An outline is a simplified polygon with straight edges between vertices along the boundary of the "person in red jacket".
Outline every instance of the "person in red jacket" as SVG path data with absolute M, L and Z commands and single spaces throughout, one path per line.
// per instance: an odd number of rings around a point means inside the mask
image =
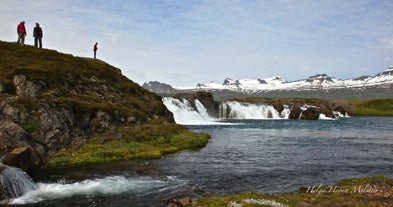
M 96 55 L 98 48 L 98 44 L 97 41 L 94 45 L 93 49 L 94 53 L 94 59 L 96 59 Z
M 23 45 L 24 45 L 25 37 L 27 33 L 26 34 L 25 22 L 23 21 L 19 23 L 17 27 L 17 31 L 18 37 L 17 43 L 19 43 Z

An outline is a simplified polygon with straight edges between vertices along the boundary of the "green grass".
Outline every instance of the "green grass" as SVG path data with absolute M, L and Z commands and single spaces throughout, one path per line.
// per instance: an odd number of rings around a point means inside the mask
M 361 100 L 347 101 L 347 103 L 352 105 L 354 109 L 356 117 L 357 116 L 393 116 L 393 99 L 372 99 L 368 100 Z
M 310 206 L 327 207 L 358 207 L 381 206 L 393 206 L 393 179 L 380 176 L 375 177 L 345 179 L 334 186 L 321 186 L 319 192 L 314 193 L 307 189 L 310 187 L 302 188 L 299 192 L 291 193 L 276 193 L 272 194 L 249 192 L 235 195 L 225 196 L 212 196 L 200 199 L 195 206 L 206 207 L 220 207 L 229 206 L 230 203 L 234 203 L 241 204 L 245 207 L 270 206 L 261 204 L 264 202 L 274 202 L 279 203 L 283 206 L 294 207 L 306 207 Z M 247 202 L 247 199 L 253 199 L 261 203 L 258 204 Z M 365 189 L 365 191 L 356 191 L 356 189 Z
M 80 166 L 121 160 L 138 159 L 156 159 L 161 157 L 164 155 L 187 149 L 198 149 L 205 146 L 210 138 L 209 135 L 205 134 L 191 132 L 177 125 L 172 124 L 170 125 L 145 124 L 138 127 L 139 130 L 128 128 L 121 129 L 122 137 L 115 140 L 104 136 L 101 136 L 91 138 L 88 143 L 75 150 L 68 150 L 59 152 L 49 163 L 49 167 L 55 168 L 64 167 Z
M 190 132 L 185 128 L 174 123 L 173 117 L 162 102 L 161 97 L 148 91 L 121 74 L 121 70 L 102 61 L 90 58 L 76 57 L 72 55 L 60 53 L 54 50 L 40 49 L 26 45 L 22 46 L 14 43 L 0 42 L 0 82 L 4 87 L 4 91 L 0 95 L 1 99 L 24 115 L 18 123 L 25 130 L 32 141 L 45 142 L 49 145 L 43 137 L 45 130 L 40 127 L 49 123 L 40 123 L 42 113 L 63 112 L 71 115 L 67 123 L 72 130 L 66 140 L 55 140 L 62 143 L 55 157 L 47 156 L 44 152 L 43 159 L 52 167 L 65 167 L 106 162 L 129 159 L 149 159 L 158 158 L 166 154 L 186 149 L 195 149 L 205 146 L 208 141 L 209 135 Z M 33 97 L 22 97 L 18 96 L 13 80 L 16 75 L 24 75 L 27 81 L 35 85 L 40 84 L 41 91 Z M 97 116 L 98 111 L 105 116 L 104 121 Z
M 138 85 L 121 74 L 120 69 L 114 67 L 102 61 L 89 58 L 75 57 L 68 54 L 63 54 L 53 50 L 43 49 L 39 49 L 28 45 L 22 46 L 13 43 L 9 43 L 0 41 L 0 82 L 4 86 L 5 90 L 4 94 L 15 95 L 15 89 L 13 85 L 13 76 L 22 74 L 26 76 L 28 81 L 36 83 L 43 83 L 45 88 L 38 98 L 60 103 L 62 101 L 71 100 L 75 103 L 87 102 L 88 104 L 101 103 L 107 108 L 126 106 L 133 109 L 131 115 L 146 114 L 144 121 L 150 115 L 165 115 L 165 108 L 161 101 L 161 97 L 155 94 L 149 92 Z

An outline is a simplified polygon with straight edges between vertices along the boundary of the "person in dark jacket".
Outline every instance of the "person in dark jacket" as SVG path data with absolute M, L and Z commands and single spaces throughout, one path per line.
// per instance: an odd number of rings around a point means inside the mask
M 25 37 L 27 33 L 26 32 L 25 26 L 25 22 L 23 21 L 19 23 L 17 27 L 17 31 L 18 37 L 17 43 L 24 45 Z
M 36 23 L 36 25 L 33 31 L 34 41 L 35 47 L 37 47 L 42 48 L 42 44 L 43 32 L 41 27 L 40 27 L 39 23 Z
M 94 59 L 96 59 L 96 55 L 98 48 L 98 44 L 97 41 L 94 45 L 93 49 L 94 53 Z

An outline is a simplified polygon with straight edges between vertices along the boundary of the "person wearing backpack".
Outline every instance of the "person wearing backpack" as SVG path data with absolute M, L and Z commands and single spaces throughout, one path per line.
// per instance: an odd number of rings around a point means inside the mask
M 17 43 L 18 43 L 22 45 L 24 45 L 25 37 L 27 33 L 26 34 L 25 21 L 22 21 L 18 24 L 17 29 L 18 38 Z

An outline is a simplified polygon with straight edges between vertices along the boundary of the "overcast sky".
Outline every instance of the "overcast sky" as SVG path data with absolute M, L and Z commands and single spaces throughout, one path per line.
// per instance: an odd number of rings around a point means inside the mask
M 198 83 L 206 83 L 212 81 L 222 83 L 225 78 L 241 79 L 246 78 L 264 78 L 279 76 L 289 81 L 306 78 L 317 73 L 326 73 L 331 76 L 343 79 L 352 78 L 364 75 L 375 75 L 393 64 L 393 0 L 388 0 L 160 0 L 0 0 L 0 41 L 17 41 L 16 26 L 21 20 L 25 20 L 28 33 L 26 44 L 33 44 L 32 32 L 35 22 L 39 22 L 44 32 L 43 47 L 83 57 L 93 57 L 92 47 L 95 42 L 100 43 L 97 57 L 121 69 L 124 75 L 141 85 L 147 81 L 155 80 L 177 86 L 194 86 Z

